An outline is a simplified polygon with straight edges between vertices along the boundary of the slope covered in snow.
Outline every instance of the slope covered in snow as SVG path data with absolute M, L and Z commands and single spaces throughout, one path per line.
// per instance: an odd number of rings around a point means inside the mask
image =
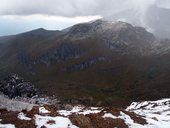
M 149 127 L 153 126 L 155 128 L 166 128 L 170 127 L 170 99 L 162 99 L 164 100 L 152 101 L 137 102 L 133 102 L 129 107 L 128 106 L 126 110 L 128 111 L 132 111 L 142 116 L 146 119 L 147 122 Z
M 26 128 L 30 125 L 30 128 L 116 128 L 168 128 L 170 125 L 170 99 L 165 99 L 154 101 L 133 102 L 132 104 L 125 109 L 120 109 L 112 107 L 107 108 L 101 107 L 88 107 L 80 105 L 78 106 L 65 105 L 65 107 L 60 107 L 57 105 L 53 105 L 49 103 L 39 104 L 26 103 L 17 99 L 10 99 L 1 95 L 0 98 L 0 128 Z M 26 108 L 29 107 L 29 109 Z

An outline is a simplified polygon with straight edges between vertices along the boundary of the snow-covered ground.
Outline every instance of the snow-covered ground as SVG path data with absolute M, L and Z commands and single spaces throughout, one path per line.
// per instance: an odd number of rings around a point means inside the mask
M 42 128 L 40 127 L 44 126 L 48 128 L 78 128 L 77 126 L 73 125 L 69 119 L 65 117 L 59 116 L 53 117 L 49 116 L 45 116 L 35 115 L 36 120 L 35 121 L 35 122 L 37 126 L 37 128 Z M 52 123 L 49 122 L 52 121 Z
M 139 115 L 145 119 L 148 124 L 144 125 L 139 124 L 134 122 L 134 120 L 128 115 L 121 111 L 119 116 L 116 116 L 110 113 L 105 113 L 103 117 L 103 118 L 122 119 L 124 120 L 127 125 L 131 128 L 169 128 L 170 126 L 170 99 L 161 99 L 163 100 L 151 101 L 138 102 L 134 102 L 129 106 L 127 107 L 126 111 L 133 112 Z M 91 108 L 85 109 L 82 107 L 75 106 L 71 111 L 61 110 L 58 112 L 62 115 L 66 116 L 70 115 L 74 113 L 86 115 L 86 114 L 99 113 L 103 110 L 100 108 Z
M 79 126 L 77 126 L 71 122 L 70 117 L 72 114 L 88 116 L 90 114 L 98 114 L 98 116 L 100 116 L 104 119 L 106 119 L 111 118 L 114 122 L 114 120 L 119 119 L 123 120 L 126 125 L 130 128 L 169 128 L 170 126 L 170 99 L 164 99 L 160 100 L 154 101 L 134 102 L 124 110 L 120 109 L 118 115 L 114 115 L 111 111 L 107 111 L 107 109 L 94 107 L 89 107 L 77 106 L 73 107 L 71 111 L 63 110 L 58 110 L 55 112 L 59 113 L 55 116 L 50 116 L 51 111 L 42 106 L 39 106 L 38 113 L 35 114 L 33 118 L 27 117 L 26 113 L 20 112 L 19 112 L 17 117 L 19 120 L 30 121 L 34 119 L 36 128 L 40 128 L 44 126 L 48 128 L 79 128 Z M 0 128 L 16 128 L 14 124 L 0 124 Z M 146 123 L 144 124 L 140 124 L 132 117 L 134 116 L 139 117 L 146 121 Z M 133 113 L 135 115 L 129 115 Z M 2 119 L 0 119 L 1 123 Z
M 169 128 L 170 126 L 170 99 L 161 99 L 163 100 L 151 101 L 138 102 L 134 102 L 125 110 L 134 112 L 144 117 L 148 123 L 147 127 L 150 128 Z

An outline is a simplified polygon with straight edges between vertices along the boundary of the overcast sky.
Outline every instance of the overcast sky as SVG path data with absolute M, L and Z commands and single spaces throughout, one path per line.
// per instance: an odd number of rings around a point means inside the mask
M 130 9 L 132 9 L 138 12 L 140 20 L 142 21 L 143 20 L 143 16 L 148 8 L 153 5 L 157 5 L 157 6 L 165 8 L 169 8 L 170 6 L 170 0 L 0 0 L 0 35 L 6 35 L 18 33 L 38 28 L 52 29 L 54 30 L 58 29 L 60 30 L 67 27 L 77 23 L 83 22 L 87 22 L 93 20 L 104 17 L 109 17 L 120 12 Z

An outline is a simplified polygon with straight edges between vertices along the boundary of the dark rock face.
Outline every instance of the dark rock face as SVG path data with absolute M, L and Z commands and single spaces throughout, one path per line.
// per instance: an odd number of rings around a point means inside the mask
M 32 58 L 28 55 L 24 53 L 20 53 L 18 54 L 18 58 L 21 63 L 25 65 L 30 66 L 37 64 L 46 64 L 44 65 L 49 66 L 52 61 L 57 61 L 55 62 L 64 61 L 68 59 L 77 58 L 78 58 L 82 55 L 88 51 L 89 50 L 84 49 L 80 49 L 73 45 L 66 43 L 62 43 L 64 44 L 59 45 L 57 48 L 53 49 L 50 51 L 36 58 Z
M 22 97 L 28 97 L 30 98 L 36 95 L 38 95 L 38 91 L 32 83 L 28 82 L 26 82 L 26 81 L 15 74 L 14 74 L 7 76 L 5 79 L 0 82 L 0 91 L 4 94 L 8 96 L 9 98 Z
M 81 63 L 73 65 L 64 69 L 65 71 L 70 72 L 74 72 L 87 69 L 88 68 L 92 66 L 93 65 L 97 64 L 98 63 L 105 62 L 106 60 L 106 58 L 104 57 L 96 57 L 98 58 L 93 58 Z

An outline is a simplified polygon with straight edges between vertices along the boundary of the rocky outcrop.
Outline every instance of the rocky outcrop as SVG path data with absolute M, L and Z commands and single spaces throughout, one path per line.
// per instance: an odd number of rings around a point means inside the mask
M 21 79 L 18 75 L 14 74 L 12 74 L 8 76 L 0 82 L 0 90 L 3 94 L 8 96 L 9 98 L 22 97 L 32 97 L 36 95 L 39 95 L 39 92 L 38 91 L 32 83 L 25 81 L 22 77 Z
M 65 71 L 70 72 L 74 72 L 87 69 L 88 68 L 94 65 L 99 63 L 107 61 L 106 60 L 106 58 L 104 57 L 96 57 L 98 58 L 93 58 L 83 62 L 73 65 L 64 69 Z
M 18 54 L 18 58 L 21 63 L 25 65 L 30 66 L 38 64 L 46 64 L 44 65 L 49 66 L 52 61 L 58 62 L 61 61 L 66 61 L 67 59 L 78 58 L 82 55 L 86 53 L 89 50 L 83 49 L 77 48 L 77 47 L 71 44 L 65 43 L 62 44 L 55 48 L 50 51 L 49 50 L 46 54 L 45 52 L 44 54 L 37 57 L 33 58 L 26 54 L 27 53 L 22 52 Z

